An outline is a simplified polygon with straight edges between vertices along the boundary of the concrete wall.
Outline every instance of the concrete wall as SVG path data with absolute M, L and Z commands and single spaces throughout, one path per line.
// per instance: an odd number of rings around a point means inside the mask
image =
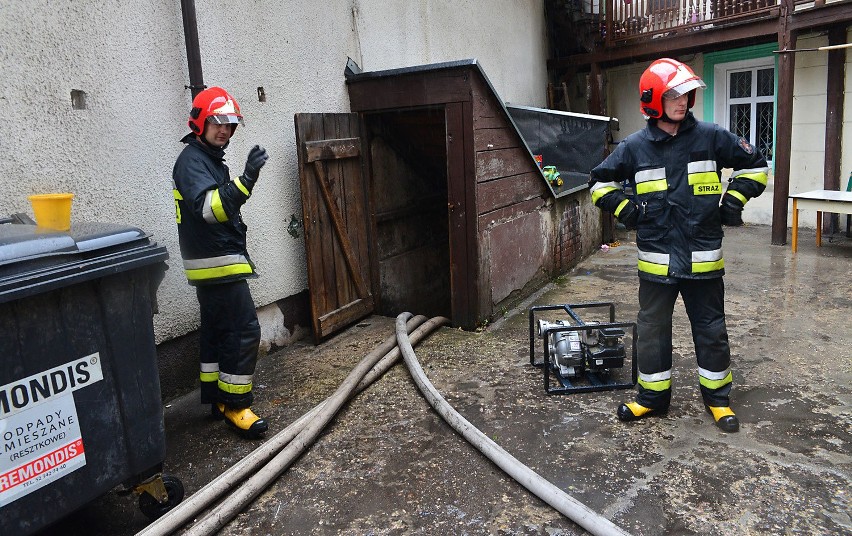
M 823 51 L 797 52 L 794 84 L 793 125 L 790 178 L 790 194 L 823 188 L 825 135 L 827 64 L 827 53 Z M 607 114 L 619 118 L 620 130 L 613 137 L 618 142 L 635 131 L 644 128 L 645 122 L 638 109 L 638 87 L 639 79 L 647 64 L 643 63 L 613 68 L 606 72 L 609 109 Z M 845 190 L 852 168 L 852 53 L 847 53 L 841 172 L 841 190 Z M 771 173 L 769 187 L 761 196 L 750 201 L 743 215 L 745 222 L 771 225 L 773 197 Z M 812 48 L 828 45 L 827 38 L 823 35 L 799 36 L 797 49 Z M 799 227 L 816 228 L 816 214 L 811 211 L 800 211 Z M 705 93 L 699 90 L 693 110 L 698 119 L 703 119 L 703 100 Z M 689 64 L 699 75 L 703 70 L 703 57 L 699 53 Z M 788 227 L 792 222 L 792 214 L 788 212 Z M 792 203 L 788 202 L 788 210 L 792 211 Z M 731 170 L 726 170 L 723 175 L 728 176 Z
M 198 325 L 197 302 L 181 271 L 171 192 L 171 169 L 180 149 L 191 101 L 180 4 L 177 0 L 153 0 L 144 4 L 87 0 L 13 0 L 0 3 L 0 95 L 6 128 L 0 139 L 0 171 L 8 184 L 0 199 L 0 213 L 29 212 L 27 194 L 46 192 L 74 191 L 73 220 L 116 221 L 142 228 L 170 250 L 170 268 L 159 292 L 160 314 L 154 318 L 157 343 L 191 333 Z M 293 121 L 294 112 L 344 112 L 350 110 L 343 74 L 347 57 L 351 57 L 366 71 L 477 57 L 503 100 L 541 107 L 545 102 L 547 52 L 542 2 L 535 1 L 492 2 L 433 0 L 329 0 L 324 2 L 196 0 L 198 30 L 205 84 L 224 86 L 236 97 L 246 118 L 227 150 L 232 174 L 241 174 L 248 149 L 256 143 L 266 147 L 271 157 L 243 214 L 249 228 L 249 250 L 263 277 L 250 283 L 258 307 L 304 292 L 307 286 L 304 243 L 286 233 L 291 214 L 301 217 Z M 85 92 L 86 109 L 72 109 L 71 90 Z M 273 311 L 264 323 L 281 323 L 280 315 Z M 264 325 L 264 334 L 276 333 L 276 326 Z M 266 102 L 258 99 L 258 87 L 265 91 Z

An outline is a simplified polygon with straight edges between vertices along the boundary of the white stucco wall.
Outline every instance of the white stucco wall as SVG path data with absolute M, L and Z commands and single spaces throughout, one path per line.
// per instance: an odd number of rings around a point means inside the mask
M 790 194 L 823 188 L 824 166 L 827 68 L 827 53 L 823 51 L 797 52 L 795 67 L 790 182 Z M 617 142 L 646 125 L 638 109 L 638 87 L 640 76 L 650 62 L 621 66 L 607 70 L 607 94 L 610 107 L 607 114 L 619 118 L 620 130 L 614 137 Z M 852 167 L 852 54 L 847 53 L 844 113 L 840 189 L 845 190 Z M 772 177 L 766 191 L 760 197 L 750 200 L 743 215 L 743 221 L 768 225 L 772 223 L 773 198 Z M 825 35 L 808 35 L 799 37 L 796 49 L 814 48 L 829 45 Z M 800 211 L 799 226 L 816 228 L 816 214 L 812 211 Z M 693 111 L 698 119 L 703 119 L 703 100 L 706 94 L 699 90 Z M 699 54 L 687 63 L 698 73 L 703 72 L 703 56 Z M 792 224 L 792 202 L 788 201 L 788 226 Z M 729 175 L 731 170 L 724 170 L 723 176 Z
M 159 291 L 160 313 L 154 317 L 157 343 L 188 332 L 198 327 L 197 302 L 181 271 L 171 192 L 171 168 L 181 148 L 191 97 L 179 0 L 153 0 L 144 4 L 87 0 L 11 0 L 0 3 L 0 98 L 7 126 L 0 138 L 0 171 L 8 183 L 0 200 L 0 215 L 30 211 L 27 194 L 66 191 L 75 192 L 72 219 L 117 222 L 141 227 L 168 248 L 171 266 Z M 329 0 L 321 2 L 253 0 L 195 0 L 204 83 L 226 87 L 239 101 L 247 123 L 237 131 L 227 151 L 232 174 L 241 173 L 249 147 L 261 143 L 271 155 L 243 215 L 249 227 L 249 250 L 263 277 L 250 283 L 258 307 L 298 293 L 308 287 L 302 239 L 292 239 L 285 229 L 292 213 L 301 216 L 293 122 L 295 112 L 347 112 L 349 105 L 343 74 L 347 57 L 352 57 L 366 71 L 477 57 L 502 98 L 517 104 L 545 105 L 547 49 L 542 1 L 528 0 L 492 2 L 437 0 Z M 72 110 L 71 90 L 86 92 L 87 109 Z M 267 102 L 257 100 L 257 87 L 264 87 Z
M 613 142 L 619 142 L 634 132 L 642 129 L 645 125 L 645 121 L 640 111 L 638 103 L 638 89 L 640 76 L 649 63 L 643 62 L 616 67 L 606 70 L 606 99 L 608 106 L 607 115 L 618 118 L 619 130 L 613 133 Z
M 807 51 L 796 54 L 793 111 L 794 125 L 791 154 L 791 177 L 795 176 L 799 178 L 795 184 L 791 181 L 791 193 L 823 188 L 824 166 L 827 68 L 828 53 L 824 51 Z M 844 190 L 849 174 L 852 169 L 852 53 L 847 51 L 847 60 L 845 72 L 845 92 L 843 126 L 845 135 L 842 141 L 841 166 L 841 186 Z M 828 45 L 828 39 L 823 35 L 797 39 L 797 49 L 816 48 Z

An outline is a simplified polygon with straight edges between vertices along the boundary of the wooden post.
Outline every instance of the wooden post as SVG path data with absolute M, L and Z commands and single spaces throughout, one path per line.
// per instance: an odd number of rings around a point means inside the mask
M 588 104 L 589 113 L 595 115 L 603 115 L 603 109 L 602 104 L 604 100 L 602 96 L 602 75 L 599 63 L 592 63 L 589 83 L 590 87 L 589 103 Z
M 778 77 L 778 98 L 776 123 L 777 131 L 774 164 L 775 169 L 771 243 L 775 245 L 786 245 L 787 227 L 787 220 L 791 157 L 790 153 L 792 145 L 792 121 L 795 57 L 795 53 L 781 53 L 778 59 L 779 70 Z M 789 28 L 792 11 L 792 0 L 783 0 L 779 22 L 778 44 L 780 50 L 794 49 L 796 45 L 796 35 Z
M 605 115 L 603 102 L 606 101 L 602 95 L 602 75 L 599 63 L 592 63 L 589 78 L 589 94 L 588 105 L 589 113 L 595 115 Z M 614 241 L 614 235 L 615 225 L 614 218 L 609 212 L 601 211 L 602 242 L 606 243 L 610 243 Z
M 605 44 L 605 48 L 611 47 L 613 42 L 613 18 L 614 0 L 605 0 L 605 38 L 604 40 Z
M 841 48 L 828 51 L 827 66 L 827 97 L 824 166 L 824 190 L 840 190 L 842 137 L 843 130 L 845 73 L 846 49 Z M 829 45 L 845 44 L 846 40 L 846 25 L 831 27 L 828 33 Z M 830 234 L 839 229 L 839 219 L 837 214 L 832 214 L 827 218 L 823 218 L 824 230 Z

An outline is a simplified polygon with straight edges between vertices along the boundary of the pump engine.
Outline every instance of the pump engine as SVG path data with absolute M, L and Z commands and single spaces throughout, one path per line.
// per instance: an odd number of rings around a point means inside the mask
M 609 303 L 590 303 L 584 304 L 533 307 L 530 311 L 530 363 L 543 368 L 545 387 L 548 393 L 562 393 L 629 388 L 635 385 L 637 377 L 635 353 L 636 328 L 635 323 L 618 323 L 614 321 L 614 306 Z M 625 341 L 627 334 L 626 328 L 632 328 L 631 338 L 632 362 L 632 383 L 619 382 L 613 370 L 624 367 L 626 355 Z M 610 307 L 610 322 L 582 321 L 573 308 Z M 538 311 L 560 309 L 569 314 L 570 319 L 548 320 L 535 318 Z M 535 337 L 543 342 L 544 360 L 535 361 Z M 550 385 L 550 375 L 555 376 L 561 386 L 555 388 Z
M 625 356 L 625 350 L 623 340 L 625 333 L 622 328 L 602 327 L 593 327 L 582 331 L 574 329 L 572 325 L 561 319 L 551 323 L 545 320 L 539 320 L 538 337 L 546 337 L 549 351 L 550 365 L 553 371 L 565 378 L 578 378 L 587 372 L 608 375 L 611 369 L 623 367 Z M 598 323 L 590 323 L 586 326 L 598 326 Z M 562 330 L 557 328 L 569 328 L 569 330 Z

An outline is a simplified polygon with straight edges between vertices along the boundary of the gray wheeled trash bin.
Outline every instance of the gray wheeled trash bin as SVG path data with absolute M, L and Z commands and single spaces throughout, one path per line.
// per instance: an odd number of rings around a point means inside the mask
M 137 228 L 112 224 L 79 222 L 66 232 L 47 231 L 28 224 L 0 223 L 0 449 L 0 534 L 26 535 L 42 529 L 115 488 L 139 493 L 140 506 L 149 517 L 157 517 L 183 499 L 183 487 L 178 479 L 161 475 L 165 451 L 163 412 L 152 321 L 156 306 L 156 292 L 166 269 L 167 250 Z

